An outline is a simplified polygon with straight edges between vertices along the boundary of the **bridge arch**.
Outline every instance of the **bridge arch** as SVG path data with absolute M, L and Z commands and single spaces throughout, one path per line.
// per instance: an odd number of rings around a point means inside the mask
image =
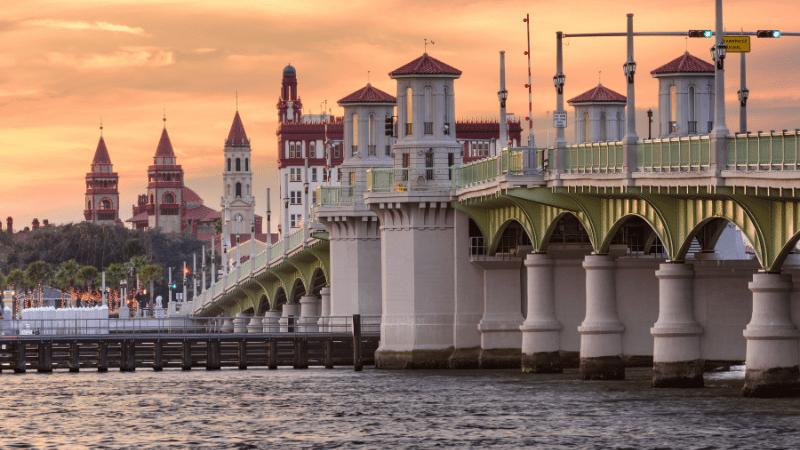
M 320 296 L 320 292 L 322 288 L 328 285 L 327 278 L 322 268 L 318 267 L 319 268 L 315 269 L 311 277 L 310 286 L 310 294 L 316 296 Z
M 286 292 L 282 286 L 277 289 L 275 296 L 272 300 L 271 305 L 271 310 L 280 310 L 281 305 L 287 303 L 287 297 Z
M 269 309 L 270 311 L 270 303 L 268 298 L 266 294 L 262 293 L 259 298 L 256 307 L 255 312 L 257 316 L 264 316 Z
M 569 211 L 565 211 L 558 214 L 551 220 L 542 236 L 542 240 L 537 251 L 546 252 L 549 244 L 554 243 L 587 243 L 591 244 L 591 237 L 580 217 L 574 213 Z
M 296 278 L 291 287 L 290 295 L 287 297 L 288 303 L 299 304 L 300 298 L 306 294 L 306 287 L 302 279 L 303 278 Z
M 532 246 L 535 239 L 531 239 L 531 231 L 527 228 L 519 220 L 511 218 L 501 224 L 495 232 L 488 248 L 488 254 L 494 254 L 498 252 L 506 253 L 512 249 L 525 245 Z
M 617 219 L 610 228 L 606 231 L 601 245 L 597 252 L 601 254 L 608 253 L 610 245 L 616 242 L 627 245 L 631 252 L 637 252 L 641 250 L 644 253 L 649 253 L 651 247 L 657 243 L 649 234 L 653 233 L 664 249 L 664 252 L 671 258 L 675 253 L 666 242 L 672 242 L 666 231 L 666 226 L 661 221 L 654 221 L 652 216 L 636 213 L 629 213 Z M 645 227 L 649 228 L 649 232 L 643 228 Z

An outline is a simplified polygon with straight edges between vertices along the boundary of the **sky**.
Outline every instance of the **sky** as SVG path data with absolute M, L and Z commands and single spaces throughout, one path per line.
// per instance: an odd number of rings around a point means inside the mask
M 58 223 L 83 221 L 84 181 L 98 142 L 100 122 L 115 171 L 120 177 L 120 217 L 127 220 L 138 195 L 145 192 L 147 167 L 152 163 L 166 112 L 166 124 L 176 155 L 186 174 L 186 184 L 204 198 L 208 207 L 219 209 L 224 145 L 237 105 L 252 145 L 257 214 L 264 214 L 267 187 L 272 187 L 273 203 L 277 197 L 277 103 L 283 67 L 290 63 L 297 69 L 298 91 L 307 113 L 319 114 L 325 102 L 335 116 L 343 112 L 335 102 L 368 83 L 396 95 L 396 85 L 387 74 L 424 53 L 424 39 L 436 43 L 427 47 L 428 54 L 464 72 L 455 85 L 457 119 L 493 119 L 499 115 L 499 51 L 505 50 L 509 112 L 524 118 L 528 110 L 525 14 L 531 14 L 531 50 L 534 132 L 537 146 L 545 143 L 547 136 L 546 114 L 555 108 L 555 33 L 625 32 L 627 13 L 634 13 L 634 31 L 679 31 L 714 28 L 714 0 L 633 0 L 421 1 L 377 2 L 373 1 L 191 0 L 2 0 L 0 22 L 0 219 L 13 215 L 16 230 L 30 224 L 33 218 Z M 800 129 L 800 37 L 785 36 L 779 39 L 754 39 L 747 58 L 748 118 L 750 130 Z M 623 64 L 626 59 L 624 37 L 566 38 L 564 50 L 565 98 L 575 97 L 600 83 L 625 95 Z M 683 37 L 642 37 L 635 40 L 637 131 L 640 137 L 648 135 L 644 111 L 657 108 L 657 82 L 648 73 L 687 51 L 709 62 L 711 39 L 687 39 Z M 769 29 L 799 32 L 797 0 L 743 1 L 724 0 L 724 18 L 726 31 Z M 728 129 L 738 129 L 739 55 L 726 58 L 726 108 Z

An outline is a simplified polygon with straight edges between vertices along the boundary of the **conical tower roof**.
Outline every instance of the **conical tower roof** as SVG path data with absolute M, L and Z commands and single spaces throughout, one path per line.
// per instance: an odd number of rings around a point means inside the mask
M 226 145 L 231 146 L 238 146 L 249 145 L 249 141 L 246 134 L 243 123 L 237 110 L 226 142 Z
M 692 55 L 687 51 L 682 55 L 666 64 L 651 71 L 650 74 L 656 76 L 660 74 L 673 73 L 708 73 L 712 74 L 716 71 L 714 65 L 699 58 Z
M 389 73 L 390 77 L 414 75 L 444 75 L 459 76 L 463 73 L 461 71 L 438 60 L 429 56 L 426 52 L 422 56 L 395 70 Z
M 164 128 L 162 132 L 155 156 L 156 157 L 175 157 L 171 143 L 166 128 Z
M 339 104 L 354 103 L 396 103 L 396 99 L 395 97 L 372 86 L 368 83 L 366 86 L 343 98 L 338 101 Z
M 110 157 L 106 145 L 102 136 L 101 136 L 99 140 L 93 160 L 91 165 L 104 164 L 111 164 Z

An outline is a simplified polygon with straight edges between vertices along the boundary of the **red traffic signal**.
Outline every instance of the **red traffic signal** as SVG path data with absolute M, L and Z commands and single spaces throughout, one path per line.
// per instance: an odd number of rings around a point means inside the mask
M 191 271 L 188 267 L 183 269 L 183 274 L 187 276 L 190 275 Z

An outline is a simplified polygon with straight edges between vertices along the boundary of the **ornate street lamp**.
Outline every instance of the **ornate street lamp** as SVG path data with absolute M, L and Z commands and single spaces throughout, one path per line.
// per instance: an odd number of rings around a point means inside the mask
M 498 97 L 500 101 L 502 109 L 506 107 L 506 101 L 508 96 L 508 92 L 506 89 L 502 89 L 502 90 L 498 92 Z
M 727 50 L 727 46 L 724 41 L 712 47 L 711 48 L 712 61 L 713 59 L 716 63 L 717 70 L 724 70 L 724 61 L 726 54 Z
M 624 73 L 629 84 L 634 84 L 634 76 L 636 67 L 636 63 L 631 58 L 625 63 L 623 65 Z
M 563 87 L 565 83 L 565 75 L 562 73 L 558 73 L 553 77 L 554 85 L 556 88 L 558 94 L 563 94 Z
M 747 100 L 749 96 L 749 91 L 746 87 L 738 91 L 738 96 L 741 106 L 744 107 L 746 106 Z
M 653 111 L 650 109 L 649 108 L 647 112 L 648 122 L 648 139 L 652 139 L 651 131 L 652 119 L 653 115 Z

